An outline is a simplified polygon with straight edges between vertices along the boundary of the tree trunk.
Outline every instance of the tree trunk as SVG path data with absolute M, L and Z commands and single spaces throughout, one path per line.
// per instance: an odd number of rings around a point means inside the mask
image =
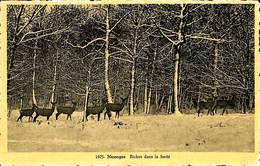
M 149 89 L 148 97 L 147 110 L 147 114 L 151 113 L 150 112 L 151 100 L 152 89 L 153 81 L 155 66 L 155 64 L 157 53 L 157 46 L 156 44 L 153 58 L 152 65 L 151 73 L 149 83 L 149 87 L 148 91 Z
M 54 68 L 54 72 L 53 81 L 54 81 L 52 89 L 51 102 L 55 102 L 55 96 L 57 84 L 57 71 L 58 59 L 59 57 L 58 56 L 58 52 L 57 50 L 56 57 Z
M 109 81 L 109 37 L 110 33 L 109 18 L 109 6 L 106 10 L 106 31 L 105 42 L 105 46 L 104 63 L 104 77 L 105 91 L 107 98 L 108 103 L 112 103 L 113 102 L 112 99 L 111 91 Z
M 175 51 L 174 50 L 175 56 L 175 62 L 174 67 L 175 67 L 172 74 L 173 78 L 173 96 L 174 114 L 176 115 L 180 115 L 181 113 L 179 110 L 179 92 L 180 84 L 179 86 L 180 72 L 180 52 L 181 46 L 185 41 L 184 42 L 185 38 L 183 33 L 184 23 L 184 18 L 185 16 L 184 11 L 186 7 L 186 5 L 185 4 L 181 4 L 180 7 L 180 13 L 179 18 L 180 20 L 178 28 L 178 32 L 176 34 L 178 35 L 176 41 L 170 40 L 164 33 L 163 36 L 164 36 L 173 44 Z
M 160 103 L 159 101 L 158 111 L 160 111 L 161 110 L 164 99 L 165 96 L 162 96 Z
M 146 76 L 145 82 L 144 93 L 144 97 L 143 108 L 144 108 L 143 112 L 146 113 L 147 113 L 147 105 L 148 91 L 148 79 Z
M 137 112 L 138 110 L 139 102 L 140 88 L 141 87 L 138 87 L 137 92 L 136 100 L 135 101 L 134 112 Z
M 149 90 L 148 96 L 147 107 L 147 112 L 145 113 L 149 114 L 150 113 L 151 99 L 152 90 L 150 85 L 148 90 Z
M 100 106 L 103 106 L 104 104 L 103 94 L 102 91 L 100 91 L 99 96 L 99 102 Z
M 218 87 L 217 74 L 218 60 L 218 43 L 216 43 L 215 46 L 214 62 L 213 67 L 214 65 L 214 94 L 213 92 L 214 97 L 217 97 L 218 95 L 218 90 L 217 85 Z
M 254 98 L 252 93 L 250 93 L 249 96 L 249 109 L 248 107 L 249 111 L 252 111 L 253 107 Z
M 35 43 L 34 53 L 33 62 L 33 74 L 32 79 L 33 83 L 32 92 L 33 104 L 37 105 L 37 103 L 35 93 L 35 87 L 36 73 L 36 62 L 37 52 L 37 48 L 38 40 L 36 40 Z
M 130 98 L 130 108 L 129 115 L 133 115 L 134 113 L 134 96 L 135 82 L 135 62 L 133 61 L 131 73 L 131 83 Z
M 23 96 L 21 96 L 20 101 L 20 111 L 23 107 Z
M 167 112 L 168 114 L 172 112 L 171 110 L 172 102 L 172 95 L 169 95 L 168 99 Z
M 159 101 L 158 92 L 156 89 L 155 94 L 155 106 L 156 110 L 157 110 L 159 106 L 158 107 L 159 103 L 158 99 Z
M 176 115 L 180 115 L 181 113 L 179 109 L 179 98 L 180 96 L 179 91 L 180 87 L 179 83 L 180 71 L 180 53 L 181 45 L 183 44 L 184 36 L 182 31 L 184 26 L 184 12 L 186 5 L 182 4 L 180 5 L 181 9 L 179 17 L 180 18 L 180 22 L 178 32 L 178 44 L 174 44 L 175 52 L 175 67 L 173 79 L 173 88 L 174 94 L 173 92 L 174 104 L 174 114 Z
M 179 98 L 179 59 L 180 57 L 179 53 L 180 45 L 178 45 L 174 48 L 176 49 L 175 54 L 176 52 L 175 57 L 175 63 L 174 78 L 173 76 L 174 80 L 174 88 L 173 86 L 174 91 L 173 96 L 174 94 L 173 100 L 174 98 L 174 113 L 175 115 L 179 115 L 182 113 L 179 110 L 179 100 L 178 102 Z
M 12 76 L 12 70 L 14 61 L 14 57 L 16 49 L 16 45 L 13 44 L 10 49 L 10 51 L 8 59 L 8 69 L 7 73 L 8 71 L 7 83 L 7 87 L 10 88 L 10 84 L 11 80 L 10 80 Z
M 87 84 L 86 83 L 85 92 L 85 104 L 83 114 L 83 122 L 82 129 L 84 129 L 86 122 L 86 112 L 88 105 L 88 100 L 89 92 L 89 88 Z
M 113 101 L 114 102 L 115 102 L 117 93 L 117 86 L 114 86 Z

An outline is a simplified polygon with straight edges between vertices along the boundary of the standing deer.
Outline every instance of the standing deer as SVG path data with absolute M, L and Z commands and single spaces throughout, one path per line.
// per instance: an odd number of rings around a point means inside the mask
M 198 101 L 193 101 L 194 105 L 197 110 L 198 114 L 198 118 L 201 112 L 201 110 L 205 109 L 209 109 L 208 110 L 207 116 L 210 112 L 211 114 L 210 110 L 213 106 L 214 105 L 214 101 L 209 101 L 203 102 L 205 101 L 196 102 Z M 213 115 L 212 113 L 211 115 Z
M 22 123 L 22 120 L 23 116 L 27 116 L 29 117 L 29 121 L 33 119 L 33 116 L 32 116 L 36 108 L 36 106 L 37 105 L 33 104 L 32 108 L 23 108 L 23 97 L 21 97 L 20 100 L 20 108 L 19 113 L 20 111 L 20 116 L 18 117 L 17 122 L 20 120 Z
M 107 113 L 110 120 L 111 116 L 111 112 L 116 112 L 115 118 L 116 117 L 120 118 L 119 117 L 119 112 L 122 111 L 126 103 L 127 103 L 128 97 L 124 98 L 121 98 L 122 103 L 118 104 L 119 103 L 108 103 L 105 105 L 106 111 L 104 115 L 104 120 L 106 116 Z
M 235 107 L 235 96 L 234 94 L 230 100 L 223 100 L 215 99 L 214 105 L 212 107 L 209 111 L 213 113 L 214 115 L 214 111 L 217 112 L 217 108 L 223 108 L 223 111 L 221 115 L 222 115 L 226 112 L 228 115 L 228 111 L 225 109 L 234 109 Z
M 70 117 L 70 120 L 72 120 L 71 117 L 72 113 L 76 110 L 76 107 L 77 103 L 76 102 L 72 102 L 72 106 L 57 106 L 56 120 L 58 120 L 59 115 L 62 114 L 67 114 L 67 121 Z
M 46 116 L 48 121 L 49 119 L 49 117 L 52 116 L 53 113 L 55 109 L 55 106 L 56 102 L 51 102 L 52 106 L 51 108 L 40 108 L 36 106 L 36 111 L 35 109 L 36 115 L 34 118 L 33 122 L 36 122 L 37 117 L 40 116 Z
M 86 120 L 88 120 L 87 117 L 92 114 L 92 115 L 96 115 L 97 113 L 98 117 L 98 122 L 100 119 L 100 115 L 103 111 L 105 109 L 105 105 L 103 106 L 99 106 L 87 107 L 86 112 Z

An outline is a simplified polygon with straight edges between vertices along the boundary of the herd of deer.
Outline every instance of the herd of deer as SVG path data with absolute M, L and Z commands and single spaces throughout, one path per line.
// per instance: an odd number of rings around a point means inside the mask
M 26 108 L 28 109 L 22 108 L 22 103 L 21 106 L 20 111 L 20 115 L 17 120 L 18 123 L 19 119 L 21 121 L 24 116 L 29 117 L 29 122 L 32 118 L 34 123 L 37 119 L 40 116 L 47 117 L 47 121 L 51 117 L 55 110 L 55 106 L 57 109 L 56 118 L 57 121 L 60 114 L 66 114 L 67 116 L 67 120 L 70 118 L 71 121 L 71 117 L 72 113 L 76 110 L 76 102 L 72 102 L 72 105 L 74 106 L 58 106 L 56 107 L 56 102 L 51 102 L 52 106 L 51 108 L 40 108 L 34 104 L 33 104 L 32 108 Z M 122 102 L 120 103 L 105 103 L 104 105 L 100 106 L 87 107 L 86 112 L 86 120 L 89 115 L 98 115 L 98 122 L 100 119 L 100 114 L 103 113 L 104 110 L 106 110 L 104 114 L 104 120 L 106 116 L 107 115 L 109 119 L 110 119 L 112 115 L 111 112 L 116 112 L 116 117 L 120 118 L 119 117 L 119 112 L 123 110 L 123 109 L 126 104 L 128 97 L 124 98 L 121 98 Z M 33 117 L 34 112 L 36 114 L 34 118 Z
M 221 114 L 222 116 L 225 112 L 228 113 L 227 109 L 234 109 L 235 107 L 235 95 L 233 95 L 231 99 L 227 100 L 221 100 L 216 98 L 212 101 L 206 101 L 208 102 L 203 101 L 197 102 L 198 101 L 193 101 L 193 104 L 196 109 L 197 107 L 198 116 L 200 115 L 201 111 L 201 110 L 206 109 L 208 109 L 208 113 L 206 114 L 210 114 L 212 115 L 216 114 L 217 108 L 223 108 L 222 114 Z
M 214 115 L 216 112 L 217 108 L 223 108 L 222 116 L 225 112 L 228 114 L 227 109 L 235 108 L 235 97 L 234 94 L 230 100 L 222 100 L 216 99 L 212 101 L 206 101 L 208 102 L 202 101 L 198 102 L 193 100 L 193 104 L 196 109 L 197 109 L 198 115 L 198 117 L 203 109 L 208 109 L 208 114 Z M 86 112 L 86 120 L 89 115 L 98 115 L 98 122 L 100 119 L 100 115 L 105 109 L 104 118 L 105 120 L 106 114 L 110 120 L 112 113 L 110 112 L 116 112 L 116 117 L 120 118 L 119 117 L 119 114 L 123 109 L 126 104 L 128 97 L 124 98 L 121 98 L 122 102 L 120 103 L 105 103 L 105 104 L 101 106 L 97 106 L 87 107 Z M 51 117 L 55 110 L 55 108 L 56 102 L 52 102 L 52 107 L 50 108 L 40 108 L 34 104 L 33 104 L 32 108 L 27 109 L 23 108 L 21 103 L 20 114 L 20 115 L 17 120 L 18 123 L 19 119 L 21 121 L 24 116 L 30 117 L 29 118 L 29 122 L 32 118 L 34 123 L 35 121 L 36 123 L 37 117 L 42 116 L 47 117 L 47 121 Z M 76 110 L 76 102 L 72 102 L 72 106 L 57 106 L 56 120 L 58 120 L 59 115 L 62 114 L 66 114 L 67 116 L 67 121 L 70 117 L 70 121 L 72 113 Z M 32 116 L 34 112 L 36 113 L 35 117 Z

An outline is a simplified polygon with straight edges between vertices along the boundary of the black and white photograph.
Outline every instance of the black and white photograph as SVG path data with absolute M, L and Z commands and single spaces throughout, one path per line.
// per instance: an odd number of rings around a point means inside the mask
M 7 121 L 7 144 L 8 152 L 244 152 L 255 153 L 255 23 L 255 4 L 194 4 L 190 3 L 184 4 L 74 4 L 52 4 L 8 4 L 6 16 L 7 50 Z

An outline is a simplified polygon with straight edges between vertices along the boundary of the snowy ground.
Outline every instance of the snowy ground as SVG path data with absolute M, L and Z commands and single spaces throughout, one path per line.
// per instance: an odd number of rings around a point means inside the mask
M 96 116 L 94 120 L 90 118 L 83 130 L 81 121 L 82 117 L 82 112 L 75 112 L 72 116 L 72 121 L 67 121 L 65 115 L 60 115 L 58 122 L 53 115 L 48 123 L 45 118 L 39 118 L 39 122 L 35 123 L 29 122 L 27 117 L 23 118 L 23 122 L 16 122 L 19 112 L 14 110 L 8 122 L 8 150 L 13 152 L 18 151 L 34 152 L 39 151 L 47 151 L 51 152 L 64 151 L 68 152 L 111 151 L 164 151 L 200 151 L 202 152 L 215 151 L 254 152 L 254 114 L 248 114 L 244 115 L 240 114 L 231 114 L 222 116 L 218 115 L 214 116 L 206 116 L 198 117 L 194 114 L 178 116 L 170 115 L 137 115 L 133 116 L 123 115 L 118 119 L 108 120 L 104 120 L 102 115 L 101 121 L 97 122 Z M 115 122 L 123 122 L 119 125 L 115 125 Z

